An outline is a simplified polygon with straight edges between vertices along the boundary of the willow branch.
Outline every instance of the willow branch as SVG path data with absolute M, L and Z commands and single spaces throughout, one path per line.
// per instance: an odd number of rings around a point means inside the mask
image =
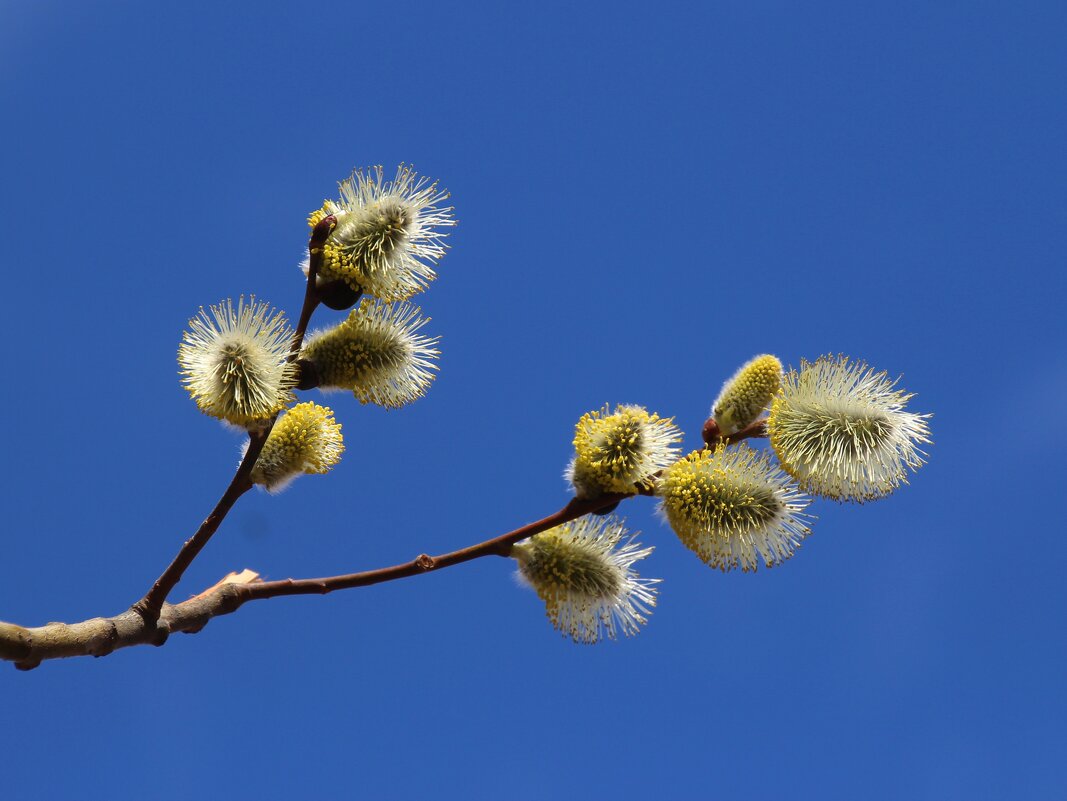
M 119 649 L 136 645 L 163 645 L 172 632 L 197 633 L 213 618 L 233 613 L 246 602 L 290 595 L 324 594 L 339 590 L 372 585 L 427 573 L 487 556 L 507 556 L 515 543 L 587 514 L 602 510 L 634 495 L 615 493 L 592 499 L 573 499 L 556 513 L 483 542 L 436 556 L 421 554 L 410 561 L 389 567 L 331 577 L 263 582 L 253 573 L 233 574 L 194 598 L 178 604 L 162 603 L 156 618 L 149 618 L 136 607 L 113 617 L 92 619 L 73 624 L 51 623 L 33 629 L 0 621 L 0 659 L 11 661 L 19 669 L 30 670 L 46 660 L 79 656 L 105 656 Z
M 159 646 L 165 643 L 172 632 L 195 633 L 204 627 L 212 618 L 235 611 L 241 604 L 236 584 L 223 582 L 201 595 L 177 605 L 164 603 L 157 618 L 151 621 L 134 607 L 114 617 L 92 619 L 72 624 L 53 622 L 33 629 L 0 621 L 0 658 L 12 662 L 18 670 L 31 670 L 46 660 L 78 656 L 105 656 L 120 648 L 145 644 Z
M 131 611 L 141 616 L 149 623 L 155 623 L 160 616 L 164 602 L 189 567 L 217 530 L 228 512 L 240 497 L 252 487 L 251 473 L 277 418 L 276 414 L 263 427 L 250 432 L 248 447 L 228 487 L 212 511 L 192 537 L 185 542 L 174 559 L 154 583 L 145 596 L 131 607 Z M 337 221 L 332 215 L 324 218 L 314 227 L 309 242 L 309 267 L 303 303 L 287 361 L 292 362 L 297 360 L 309 322 L 320 301 L 316 281 L 322 258 L 322 247 Z

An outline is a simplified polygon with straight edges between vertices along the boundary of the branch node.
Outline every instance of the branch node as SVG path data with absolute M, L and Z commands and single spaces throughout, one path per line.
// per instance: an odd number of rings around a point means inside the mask
M 116 625 L 114 621 L 110 619 L 102 619 L 103 627 L 106 632 L 98 639 L 95 638 L 90 644 L 89 654 L 95 657 L 105 656 L 111 654 L 117 647 L 119 640 L 119 633 Z
M 247 585 L 234 583 L 229 583 L 222 586 L 219 591 L 220 599 L 219 604 L 220 614 L 229 614 L 237 610 L 244 603 L 244 598 L 242 595 L 242 589 Z M 257 576 L 253 572 L 252 576 Z
M 435 560 L 427 554 L 424 553 L 415 558 L 415 564 L 420 570 L 427 571 L 433 570 L 436 566 Z
M 151 637 L 149 641 L 151 645 L 158 647 L 164 645 L 170 636 L 171 630 L 170 622 L 160 618 L 155 622 L 155 626 Z
M 161 612 L 160 608 L 150 608 L 149 603 L 145 600 L 149 597 L 147 596 L 130 606 L 130 610 L 142 618 L 146 626 L 151 626 L 155 625 Z

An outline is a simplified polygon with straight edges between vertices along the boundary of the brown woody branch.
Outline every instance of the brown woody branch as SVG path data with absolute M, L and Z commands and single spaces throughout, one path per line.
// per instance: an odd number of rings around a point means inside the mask
M 456 565 L 489 555 L 508 556 L 515 543 L 582 516 L 613 505 L 633 495 L 621 493 L 601 495 L 594 499 L 573 499 L 559 511 L 542 519 L 489 540 L 435 557 L 423 553 L 409 562 L 379 569 L 323 578 L 263 582 L 243 588 L 242 595 L 251 600 L 293 595 L 326 594 L 334 591 L 376 584 L 408 577 Z
M 322 578 L 262 582 L 252 573 L 233 574 L 200 595 L 178 604 L 162 603 L 158 615 L 152 620 L 136 607 L 110 618 L 96 618 L 73 624 L 51 623 L 33 629 L 0 621 L 0 659 L 13 662 L 16 668 L 29 671 L 46 660 L 78 656 L 105 656 L 121 648 L 146 644 L 162 646 L 173 632 L 197 633 L 213 618 L 233 613 L 247 601 L 292 595 L 319 594 L 380 583 L 422 574 L 489 555 L 508 556 L 514 543 L 564 523 L 615 504 L 633 495 L 615 493 L 592 499 L 574 499 L 554 514 L 481 543 L 434 557 L 423 553 L 408 562 L 380 569 Z

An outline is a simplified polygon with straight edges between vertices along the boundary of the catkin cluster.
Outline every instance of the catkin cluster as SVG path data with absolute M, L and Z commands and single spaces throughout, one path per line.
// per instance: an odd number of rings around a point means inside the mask
M 637 406 L 605 407 L 582 416 L 575 427 L 574 456 L 565 473 L 577 499 L 605 498 L 607 509 L 615 505 L 613 495 L 652 494 L 658 497 L 662 516 L 687 548 L 714 569 L 751 571 L 780 564 L 792 557 L 810 531 L 812 495 L 857 502 L 886 495 L 906 480 L 906 470 L 918 468 L 924 460 L 918 445 L 929 441 L 928 417 L 904 410 L 910 396 L 899 391 L 885 375 L 844 357 L 824 357 L 783 374 L 780 360 L 765 353 L 746 362 L 724 384 L 710 411 L 716 438 L 703 448 L 679 457 L 682 434 L 672 421 Z M 535 536 L 513 548 L 522 580 L 533 587 L 544 602 L 550 622 L 566 636 L 583 643 L 636 632 L 655 602 L 655 593 L 633 570 L 635 552 L 645 557 L 651 549 L 634 552 L 620 519 L 603 525 L 588 517 Z M 732 435 L 753 436 L 762 428 L 770 435 L 770 452 L 731 439 Z
M 573 437 L 574 454 L 564 473 L 578 503 L 593 511 L 510 546 L 521 580 L 536 591 L 553 626 L 575 642 L 586 643 L 637 633 L 656 604 L 658 579 L 640 578 L 634 567 L 654 550 L 636 543 L 620 518 L 606 516 L 628 495 L 656 495 L 662 515 L 684 545 L 712 568 L 749 572 L 781 564 L 792 557 L 810 532 L 812 496 L 861 502 L 889 495 L 926 459 L 920 445 L 930 442 L 928 416 L 905 410 L 910 397 L 883 373 L 843 356 L 824 356 L 784 372 L 779 358 L 763 353 L 746 362 L 723 384 L 704 426 L 706 447 L 683 454 L 683 433 L 671 419 L 632 404 L 608 405 L 580 416 Z M 349 390 L 360 403 L 396 409 L 423 396 L 435 377 L 438 339 L 421 333 L 427 321 L 409 298 L 427 288 L 446 249 L 444 241 L 455 220 L 439 186 L 402 164 L 388 181 L 380 167 L 355 172 L 341 184 L 338 200 L 327 200 L 307 218 L 313 229 L 329 232 L 303 266 L 313 298 L 330 308 L 347 311 L 347 317 L 300 339 L 279 312 L 253 299 L 225 300 L 191 319 L 178 353 L 183 384 L 202 412 L 258 435 L 268 432 L 249 477 L 269 491 L 278 491 L 298 475 L 327 473 L 339 460 L 345 448 L 333 411 L 310 401 L 293 405 L 298 389 Z M 770 449 L 753 448 L 741 439 L 768 436 Z
M 407 299 L 426 288 L 435 277 L 434 266 L 445 253 L 444 237 L 455 223 L 451 207 L 442 206 L 449 194 L 402 164 L 393 179 L 386 180 L 381 167 L 356 172 L 340 185 L 340 198 L 326 202 L 308 218 L 312 228 L 329 217 L 331 228 L 317 255 L 319 268 L 311 289 L 319 301 L 333 309 L 351 309 L 346 319 L 311 333 L 305 342 L 296 339 L 283 314 L 262 303 L 226 300 L 191 319 L 178 353 L 183 384 L 202 412 L 252 432 L 270 429 L 250 476 L 252 481 L 276 492 L 302 473 L 325 473 L 338 462 L 344 449 L 340 427 L 329 408 L 308 402 L 284 411 L 294 400 L 296 389 L 347 389 L 361 402 L 394 409 L 424 396 L 435 375 L 438 340 L 420 333 L 427 320 Z M 309 259 L 301 267 L 309 274 Z

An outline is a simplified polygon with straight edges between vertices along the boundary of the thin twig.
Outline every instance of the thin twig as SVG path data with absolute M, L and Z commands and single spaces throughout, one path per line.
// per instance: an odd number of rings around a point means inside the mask
M 238 498 L 253 487 L 250 474 L 266 440 L 266 432 L 253 432 L 250 436 L 249 446 L 229 486 L 210 514 L 191 538 L 185 542 L 176 556 L 142 599 L 135 603 L 130 609 L 142 616 L 149 625 L 158 620 L 164 602 L 175 585 L 213 535 Z
M 322 578 L 304 579 L 289 579 L 245 585 L 241 587 L 240 594 L 246 601 L 283 596 L 313 594 L 326 594 L 334 591 L 377 584 L 422 574 L 459 564 L 489 555 L 508 556 L 515 543 L 618 502 L 634 495 L 614 492 L 594 499 L 574 499 L 554 514 L 486 541 L 437 556 L 422 554 L 411 561 L 379 569 Z
M 309 240 L 309 265 L 304 298 L 288 360 L 292 362 L 297 358 L 310 320 L 321 299 L 317 286 L 317 279 L 321 265 L 324 244 L 336 224 L 336 218 L 329 214 L 316 224 Z

